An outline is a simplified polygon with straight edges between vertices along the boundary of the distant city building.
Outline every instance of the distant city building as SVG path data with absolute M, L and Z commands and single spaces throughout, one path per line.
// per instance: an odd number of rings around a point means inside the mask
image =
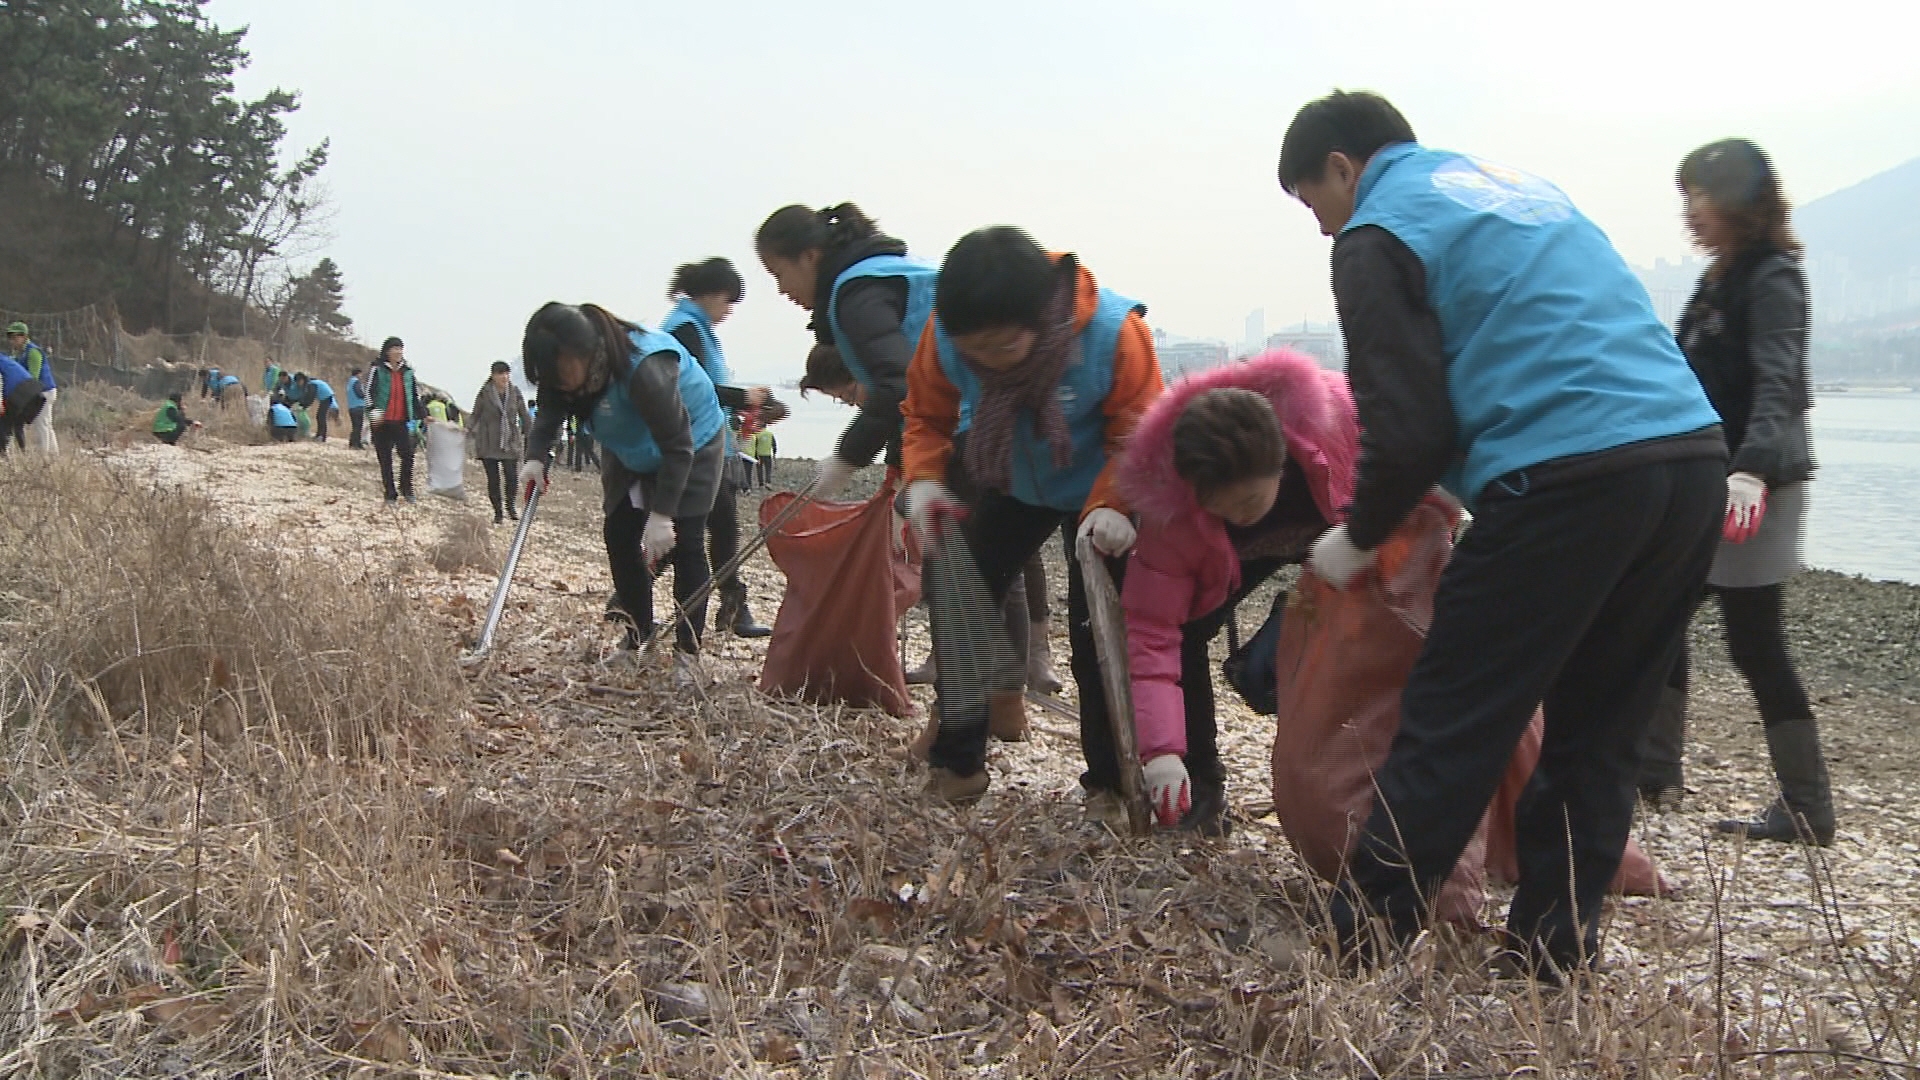
M 1254 309 L 1247 317 L 1245 323 L 1245 335 L 1243 339 L 1244 350 L 1249 353 L 1259 350 L 1265 337 L 1264 309 Z
M 1155 348 L 1164 378 L 1171 379 L 1228 362 L 1230 358 L 1230 350 L 1226 343 L 1214 340 L 1186 338 L 1157 329 L 1154 332 Z
M 1271 349 L 1284 348 L 1310 356 L 1323 367 L 1333 370 L 1343 370 L 1345 359 L 1344 343 L 1335 324 L 1315 324 L 1303 322 L 1299 326 L 1268 335 L 1264 347 Z
M 1634 272 L 1646 288 L 1658 318 L 1670 328 L 1675 327 L 1706 265 L 1705 260 L 1696 256 L 1689 256 L 1678 262 L 1659 257 L 1653 267 L 1633 267 Z

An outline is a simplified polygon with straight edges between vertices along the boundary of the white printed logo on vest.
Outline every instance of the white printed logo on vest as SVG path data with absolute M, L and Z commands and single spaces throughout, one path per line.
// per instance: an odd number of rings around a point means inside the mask
M 1460 204 L 1476 211 L 1492 213 L 1520 224 L 1548 224 L 1569 220 L 1573 215 L 1573 207 L 1564 193 L 1547 181 L 1515 169 L 1469 157 L 1463 157 L 1440 166 L 1432 173 L 1431 181 L 1435 189 Z

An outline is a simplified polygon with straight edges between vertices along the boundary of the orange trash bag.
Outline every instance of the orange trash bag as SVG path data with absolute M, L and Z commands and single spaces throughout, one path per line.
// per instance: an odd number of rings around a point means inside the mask
M 1431 501 L 1421 504 L 1379 550 L 1376 566 L 1345 593 L 1312 573 L 1303 573 L 1287 604 L 1277 649 L 1277 719 L 1272 761 L 1274 807 L 1285 834 L 1308 866 L 1325 881 L 1337 880 L 1370 815 L 1375 797 L 1373 774 L 1384 761 L 1400 724 L 1400 695 L 1423 645 L 1438 582 L 1451 552 L 1452 513 Z M 1484 819 L 1436 900 L 1434 915 L 1441 920 L 1477 926 L 1485 895 L 1486 823 Z
M 1513 755 L 1493 802 L 1488 821 L 1487 871 L 1494 880 L 1510 883 L 1517 882 L 1518 870 L 1514 825 L 1517 801 L 1537 765 L 1544 733 L 1544 720 L 1537 711 Z M 1680 890 L 1664 879 L 1650 859 L 1630 836 L 1609 891 L 1622 895 L 1674 897 Z
M 757 688 L 763 692 L 821 703 L 880 708 L 897 717 L 912 713 L 897 646 L 897 619 L 918 601 L 920 586 L 919 558 L 909 533 L 903 555 L 895 555 L 891 541 L 893 484 L 889 483 L 866 502 L 814 502 L 800 508 L 766 541 L 769 555 L 786 576 L 786 587 Z M 780 491 L 763 499 L 758 516 L 763 529 L 798 495 Z

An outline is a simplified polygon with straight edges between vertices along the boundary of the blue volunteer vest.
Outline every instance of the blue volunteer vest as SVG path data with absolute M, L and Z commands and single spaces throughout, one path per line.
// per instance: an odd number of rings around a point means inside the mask
M 837 318 L 837 297 L 843 286 L 856 278 L 903 278 L 907 283 L 907 305 L 901 328 L 911 351 L 916 348 L 933 311 L 937 267 L 901 255 L 875 255 L 859 261 L 840 273 L 832 283 L 826 316 L 832 337 L 844 363 L 859 384 L 871 391 L 873 385 L 871 375 L 855 352 Z
M 1015 419 L 1010 495 L 1024 503 L 1072 513 L 1081 510 L 1106 462 L 1104 404 L 1112 389 L 1115 356 L 1120 333 L 1130 313 L 1145 314 L 1145 306 L 1102 287 L 1090 322 L 1078 335 L 1057 392 L 1072 442 L 1072 457 L 1066 469 L 1054 469 L 1052 447 L 1034 431 L 1033 416 L 1024 412 Z M 936 341 L 941 369 L 961 394 L 959 431 L 967 430 L 981 394 L 981 383 L 964 362 L 936 319 Z
M 298 427 L 297 422 L 291 410 L 285 404 L 275 403 L 269 406 L 270 425 L 274 428 L 285 428 Z
M 661 332 L 670 334 L 683 325 L 693 325 L 699 336 L 705 356 L 700 362 L 714 386 L 733 386 L 731 373 L 725 360 L 723 349 L 711 322 L 705 311 L 689 297 L 683 296 L 676 301 L 675 307 L 663 318 L 660 328 Z M 731 429 L 723 423 L 726 453 L 733 453 L 734 441 Z
M 1409 248 L 1425 268 L 1429 303 L 1436 313 L 1450 365 L 1449 392 L 1459 425 L 1459 457 L 1441 482 L 1471 508 L 1488 483 L 1510 472 L 1550 460 L 1703 429 L 1719 421 L 1668 330 L 1659 322 L 1645 289 L 1600 229 L 1580 213 L 1560 189 L 1535 176 L 1459 154 L 1403 142 L 1378 151 L 1359 179 L 1356 210 L 1345 230 L 1371 225 L 1386 229 Z
M 705 447 L 725 425 L 710 376 L 675 339 L 663 332 L 635 328 L 628 335 L 631 345 L 626 368 L 613 373 L 607 388 L 590 415 L 587 428 L 600 445 L 614 454 L 628 470 L 642 475 L 659 471 L 663 458 L 652 432 L 628 395 L 627 382 L 633 366 L 646 356 L 661 352 L 673 352 L 679 359 L 679 390 L 688 416 L 695 450 Z

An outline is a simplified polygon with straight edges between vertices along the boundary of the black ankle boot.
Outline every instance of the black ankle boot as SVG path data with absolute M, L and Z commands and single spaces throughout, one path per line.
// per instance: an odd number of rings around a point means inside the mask
M 1824 847 L 1832 844 L 1837 824 L 1832 802 L 1828 775 L 1819 740 L 1817 722 L 1810 719 L 1777 722 L 1764 728 L 1769 750 L 1782 793 L 1755 820 L 1723 820 L 1716 825 L 1720 832 L 1788 843 L 1807 842 Z

